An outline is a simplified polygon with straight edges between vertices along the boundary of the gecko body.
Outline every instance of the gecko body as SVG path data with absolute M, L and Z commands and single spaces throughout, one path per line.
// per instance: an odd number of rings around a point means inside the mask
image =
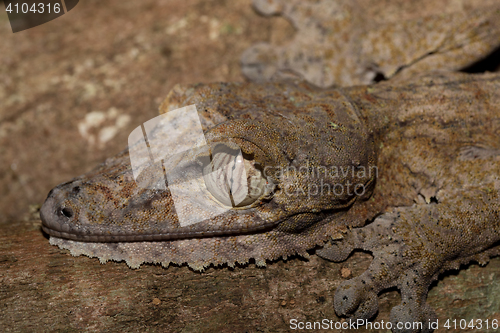
M 416 320 L 426 322 L 435 315 L 425 302 L 429 285 L 442 272 L 473 260 L 483 263 L 498 252 L 500 237 L 500 76 L 493 74 L 472 76 L 464 74 L 433 74 L 394 86 L 389 83 L 323 91 L 302 83 L 232 84 L 213 84 L 174 89 L 162 106 L 162 112 L 193 104 L 197 105 L 207 139 L 214 143 L 238 144 L 248 159 L 287 171 L 282 175 L 269 175 L 275 185 L 272 192 L 244 207 L 238 207 L 203 222 L 185 226 L 179 224 L 169 190 L 150 190 L 139 188 L 134 180 L 127 150 L 110 159 L 94 170 L 52 190 L 41 210 L 44 230 L 51 236 L 51 243 L 70 250 L 73 255 L 84 254 L 102 260 L 125 260 L 130 267 L 138 267 L 143 263 L 186 264 L 200 271 L 210 265 L 246 263 L 253 258 L 258 265 L 265 265 L 266 261 L 298 254 L 306 257 L 311 249 L 324 258 L 337 261 L 344 260 L 357 247 L 374 253 L 374 261 L 365 273 L 342 284 L 335 295 L 336 312 L 343 315 L 369 318 L 377 312 L 377 293 L 394 285 L 401 290 L 403 301 L 391 314 L 394 321 Z M 311 192 L 312 183 L 319 186 L 322 180 L 342 185 L 344 192 Z M 366 169 L 376 165 L 377 174 L 359 173 L 322 174 L 316 170 Z M 365 192 L 356 194 L 348 184 L 365 184 Z M 193 201 L 192 208 L 196 211 L 197 202 Z

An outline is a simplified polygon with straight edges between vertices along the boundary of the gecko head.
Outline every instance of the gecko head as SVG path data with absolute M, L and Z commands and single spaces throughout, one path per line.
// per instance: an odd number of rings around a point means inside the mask
M 63 238 L 73 238 L 71 235 L 80 233 L 74 227 L 73 221 L 79 219 L 80 210 L 75 201 L 79 199 L 77 199 L 81 190 L 81 187 L 76 179 L 57 186 L 50 191 L 40 211 L 40 215 L 42 222 L 42 229 L 47 233 L 52 236 Z
M 111 158 L 89 173 L 57 186 L 51 190 L 40 211 L 43 231 L 54 237 L 80 241 L 99 242 L 149 241 L 212 236 L 250 232 L 267 228 L 276 221 L 271 219 L 264 220 L 256 211 L 256 206 L 263 200 L 270 197 L 273 188 L 263 176 L 259 165 L 251 155 L 243 154 L 233 142 L 215 144 L 209 153 L 203 150 L 195 150 L 174 158 L 171 162 L 152 163 L 138 177 L 134 177 L 128 151 L 122 152 L 118 156 Z
M 360 178 L 356 168 L 367 166 L 374 161 L 373 150 L 365 137 L 351 133 L 338 138 L 337 142 L 344 138 L 343 149 L 325 150 L 322 143 L 312 146 L 297 135 L 290 135 L 289 142 L 279 143 L 280 134 L 264 122 L 237 120 L 220 124 L 205 133 L 209 149 L 193 149 L 174 156 L 167 161 L 152 162 L 136 177 L 130 158 L 129 149 L 108 160 L 91 172 L 56 187 L 50 192 L 41 210 L 42 228 L 49 236 L 88 242 L 114 242 L 157 241 L 254 233 L 277 229 L 284 232 L 298 232 L 313 225 L 328 216 L 349 208 L 359 196 L 356 192 L 355 184 L 362 184 L 363 188 L 372 186 L 374 178 L 365 172 Z M 324 162 L 328 166 L 342 167 L 339 177 L 328 178 L 320 162 Z M 362 194 L 367 197 L 368 190 Z
M 86 241 L 105 241 L 134 240 L 134 235 L 138 234 L 137 240 L 141 239 L 141 228 L 140 216 L 133 216 L 133 212 L 138 210 L 142 202 L 145 206 L 144 211 L 163 201 L 168 201 L 168 192 L 164 192 L 144 189 L 139 188 L 133 178 L 127 150 L 108 160 L 92 171 L 57 186 L 50 191 L 40 211 L 42 223 L 42 229 L 51 236 L 68 239 Z M 127 222 L 127 218 L 137 218 L 136 226 Z M 141 226 L 145 230 L 145 226 Z

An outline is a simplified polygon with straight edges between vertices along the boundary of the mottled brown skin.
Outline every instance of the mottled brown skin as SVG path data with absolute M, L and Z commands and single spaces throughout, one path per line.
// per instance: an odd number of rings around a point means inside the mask
M 335 293 L 335 306 L 337 313 L 355 318 L 371 318 L 377 311 L 378 294 L 381 290 L 395 286 L 402 292 L 402 303 L 391 311 L 392 321 L 422 321 L 425 325 L 435 314 L 425 302 L 429 285 L 440 273 L 473 260 L 485 264 L 489 257 L 497 254 L 500 235 L 500 74 L 471 75 L 434 73 L 395 85 L 389 82 L 376 85 L 321 91 L 305 84 L 281 83 L 226 83 L 177 87 L 171 92 L 161 107 L 162 113 L 187 105 L 196 104 L 208 142 L 233 142 L 265 166 L 378 166 L 377 178 L 362 177 L 355 180 L 366 184 L 368 190 L 362 195 L 305 195 L 300 189 L 327 178 L 323 176 L 297 172 L 275 179 L 276 187 L 271 195 L 247 207 L 236 209 L 201 223 L 182 228 L 177 221 L 169 192 L 139 189 L 133 179 L 127 150 L 110 159 L 93 171 L 52 189 L 41 211 L 44 229 L 51 237 L 51 243 L 70 250 L 73 255 L 84 254 L 102 260 L 124 260 L 133 268 L 145 262 L 160 263 L 166 267 L 171 263 L 184 264 L 199 270 L 211 265 L 247 263 L 252 257 L 259 266 L 268 261 L 296 254 L 307 256 L 307 250 L 314 249 L 323 258 L 338 261 L 345 260 L 354 248 L 373 252 L 374 260 L 365 273 L 342 284 Z M 351 175 L 334 180 L 345 185 Z M 286 184 L 295 190 L 284 193 Z

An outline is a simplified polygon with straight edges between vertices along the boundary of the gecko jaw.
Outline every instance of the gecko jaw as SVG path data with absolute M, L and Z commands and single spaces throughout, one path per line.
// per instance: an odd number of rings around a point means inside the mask
M 169 230 L 158 230 L 154 232 L 137 233 L 134 229 L 126 230 L 118 230 L 102 229 L 98 228 L 99 224 L 94 225 L 97 228 L 89 228 L 90 224 L 85 215 L 76 206 L 72 207 L 72 199 L 67 197 L 67 186 L 75 187 L 75 182 L 68 182 L 53 189 L 49 194 L 40 211 L 40 215 L 42 222 L 42 230 L 51 237 L 66 239 L 83 242 L 133 242 L 156 241 L 168 241 L 182 239 L 214 237 L 215 236 L 227 236 L 263 232 L 273 228 L 280 222 L 278 221 L 251 226 L 244 229 L 240 228 L 220 230 L 215 229 L 209 230 L 201 228 L 197 230 L 176 228 Z

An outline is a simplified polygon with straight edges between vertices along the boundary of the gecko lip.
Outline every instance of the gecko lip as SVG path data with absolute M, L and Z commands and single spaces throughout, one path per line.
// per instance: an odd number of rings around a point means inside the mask
M 172 232 L 174 230 L 165 230 L 161 232 L 139 234 L 133 231 L 129 232 L 109 229 L 89 228 L 91 227 L 81 223 L 81 220 L 85 220 L 84 216 L 79 216 L 78 210 L 73 207 L 72 197 L 68 196 L 68 192 L 75 193 L 80 191 L 80 182 L 76 180 L 58 186 L 51 190 L 40 211 L 40 215 L 42 222 L 42 230 L 51 237 L 66 239 L 82 242 L 129 242 L 152 241 L 161 241 L 174 240 L 186 238 L 200 238 L 218 236 L 237 235 L 246 233 L 266 231 L 275 225 L 259 225 L 244 231 L 239 230 L 179 230 Z

